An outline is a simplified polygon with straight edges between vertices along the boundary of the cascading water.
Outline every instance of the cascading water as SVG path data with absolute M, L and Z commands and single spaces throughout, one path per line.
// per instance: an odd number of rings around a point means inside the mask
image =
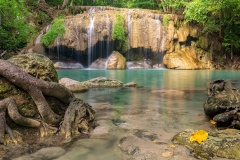
M 92 17 L 90 17 L 90 22 L 89 24 L 87 34 L 88 32 L 88 66 L 89 66 L 91 65 L 93 53 L 92 54 L 93 50 L 92 43 L 92 39 L 94 35 L 94 25 L 95 17 L 90 16 Z
M 56 40 L 57 46 L 57 51 L 58 59 L 58 63 L 60 60 L 60 37 L 58 35 Z
M 156 34 L 157 42 L 157 52 L 158 56 L 157 54 L 158 60 L 158 66 L 159 68 L 159 64 L 162 63 L 163 55 L 163 50 L 162 52 L 163 48 L 162 41 L 163 41 L 162 39 L 163 35 L 162 37 L 161 27 L 161 23 L 160 16 L 159 14 L 156 14 L 155 17 L 156 26 L 157 30 Z
M 35 44 L 41 44 L 41 40 L 43 35 L 43 30 L 38 36 L 35 42 Z
M 106 49 L 107 54 L 107 58 L 110 54 L 110 42 L 111 28 L 111 24 L 108 13 L 106 16 L 106 26 L 108 33 L 107 40 L 107 44 L 106 48 L 107 50 Z
M 129 54 L 131 46 L 131 30 L 132 26 L 131 17 L 132 10 L 131 9 L 128 11 L 127 18 L 128 24 L 127 29 L 128 27 L 128 53 L 127 58 L 129 61 Z

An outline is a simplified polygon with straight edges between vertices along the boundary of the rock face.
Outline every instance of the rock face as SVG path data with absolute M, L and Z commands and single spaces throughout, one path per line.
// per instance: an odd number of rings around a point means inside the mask
M 110 56 L 107 61 L 107 69 L 125 69 L 126 67 L 126 59 L 118 52 L 114 51 Z
M 210 82 L 208 85 L 208 95 L 209 95 L 206 101 L 203 106 L 204 108 L 205 113 L 215 121 L 219 127 L 233 127 L 239 129 L 240 129 L 240 113 L 239 108 L 240 104 L 239 102 L 240 96 L 239 91 L 235 88 L 233 86 L 231 82 L 232 81 L 222 80 L 217 80 Z
M 193 48 L 184 48 L 184 49 L 176 51 L 172 53 L 169 53 L 164 56 L 163 63 L 168 67 L 166 68 L 175 69 L 197 69 L 208 68 L 203 66 L 201 62 L 197 60 L 195 52 Z
M 212 132 L 208 132 L 208 137 L 206 141 L 202 143 L 192 142 L 190 140 L 191 135 L 195 132 L 191 129 L 188 129 L 174 136 L 173 141 L 175 143 L 183 145 L 190 149 L 195 157 L 202 159 L 210 159 L 217 156 L 218 157 L 222 157 L 232 159 L 240 159 L 240 152 L 239 148 L 240 144 L 240 131 L 238 130 L 231 129 L 223 130 Z
M 162 14 L 157 11 L 134 9 L 123 9 L 107 7 L 74 7 L 72 8 L 75 12 L 84 11 L 83 13 L 72 16 L 67 16 L 65 19 L 65 33 L 63 37 L 58 39 L 48 48 L 50 52 L 54 52 L 56 56 L 60 55 L 68 58 L 70 54 L 73 57 L 81 57 L 74 60 L 79 62 L 85 66 L 89 67 L 97 58 L 107 58 L 114 49 L 114 41 L 112 37 L 113 24 L 115 23 L 117 14 L 122 14 L 125 20 L 124 24 L 125 30 L 125 39 L 129 39 L 125 42 L 125 50 L 120 51 L 122 55 L 132 61 L 140 61 L 144 59 L 150 59 L 155 64 L 163 63 L 162 62 L 165 52 L 168 56 L 164 59 L 170 59 L 164 63 L 171 68 L 177 68 L 179 64 L 175 61 L 183 61 L 184 65 L 179 68 L 186 69 L 211 68 L 212 52 L 222 50 L 217 40 L 207 35 L 199 35 L 198 29 L 195 25 L 187 23 L 183 23 L 183 17 L 178 15 L 170 14 Z M 184 49 L 186 47 L 194 47 L 190 50 Z M 185 62 L 187 58 L 191 58 L 190 62 Z M 176 58 L 179 53 L 182 58 Z

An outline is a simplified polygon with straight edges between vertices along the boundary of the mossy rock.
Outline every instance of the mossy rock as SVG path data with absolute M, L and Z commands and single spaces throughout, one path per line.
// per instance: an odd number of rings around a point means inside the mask
M 15 64 L 19 66 L 21 69 L 35 77 L 48 81 L 54 81 L 54 82 L 58 81 L 57 74 L 56 70 L 54 69 L 52 61 L 48 58 L 42 55 L 36 54 L 23 54 L 25 55 L 20 55 L 14 56 L 8 60 Z M 0 76 L 0 100 L 6 98 L 10 97 L 14 99 L 17 104 L 18 108 L 20 114 L 26 117 L 35 118 L 39 118 L 39 116 L 37 108 L 34 102 L 29 94 L 20 88 L 14 85 L 4 78 L 5 77 Z M 60 114 L 63 112 L 61 106 L 63 106 L 60 102 L 60 101 L 55 98 L 51 97 L 45 97 L 52 108 L 56 113 Z
M 53 64 L 51 60 L 47 57 L 43 55 L 39 54 L 24 54 L 20 55 L 14 56 L 9 59 L 9 61 L 19 66 L 22 70 L 35 77 L 43 80 L 48 81 L 58 82 L 58 76 Z
M 183 145 L 190 149 L 195 157 L 202 159 L 210 159 L 214 157 L 220 157 L 232 159 L 240 159 L 240 149 L 239 151 L 240 145 L 240 130 L 233 129 L 229 129 L 216 131 L 208 132 L 208 137 L 205 142 L 200 143 L 196 142 L 192 142 L 190 141 L 190 137 L 192 136 L 195 131 L 193 129 L 189 129 L 182 132 L 181 132 L 174 136 L 173 141 L 175 143 Z

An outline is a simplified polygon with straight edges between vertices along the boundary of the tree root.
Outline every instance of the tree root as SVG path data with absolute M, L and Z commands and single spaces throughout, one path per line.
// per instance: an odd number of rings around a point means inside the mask
M 81 100 L 76 98 L 72 98 L 69 106 L 66 112 L 65 113 L 64 120 L 61 126 L 61 128 L 60 130 L 62 134 L 65 134 L 65 137 L 68 138 L 75 134 L 86 133 L 88 133 L 89 132 L 88 123 L 89 122 L 93 121 L 95 112 L 94 111 L 91 107 L 91 106 Z
M 46 136 L 50 134 L 55 134 L 59 131 L 60 134 L 65 134 L 65 138 L 70 138 L 74 135 L 89 132 L 89 122 L 92 122 L 94 119 L 95 113 L 91 106 L 81 100 L 74 97 L 71 91 L 59 84 L 54 82 L 49 82 L 33 77 L 27 73 L 21 70 L 19 67 L 12 63 L 5 60 L 0 60 L 0 75 L 7 79 L 10 82 L 28 92 L 32 98 L 37 107 L 41 120 L 36 120 L 22 116 L 19 112 L 16 102 L 11 98 L 6 98 L 0 101 L 0 143 L 3 144 L 6 135 L 5 134 L 6 132 L 10 136 L 12 141 L 16 144 L 18 140 L 15 139 L 14 133 L 6 123 L 6 112 L 8 113 L 10 118 L 16 123 L 22 126 L 37 128 L 39 128 L 41 137 Z M 56 98 L 69 105 L 65 113 L 64 120 L 62 120 L 63 117 L 54 113 L 44 96 L 51 96 Z M 59 127 L 60 126 L 59 130 L 55 127 Z

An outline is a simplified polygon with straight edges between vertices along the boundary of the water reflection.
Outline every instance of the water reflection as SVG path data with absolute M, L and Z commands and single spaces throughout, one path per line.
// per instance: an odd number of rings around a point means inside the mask
M 207 82 L 217 79 L 232 79 L 239 87 L 240 71 L 221 71 L 199 70 L 182 70 L 178 71 L 174 70 L 58 70 L 59 77 L 68 77 L 77 80 L 82 81 L 101 76 L 119 80 L 125 82 L 135 81 L 143 87 L 141 88 L 110 88 L 90 89 L 88 92 L 75 94 L 78 97 L 91 104 L 96 109 L 99 126 L 104 128 L 107 133 L 107 136 L 93 137 L 88 140 L 80 140 L 66 155 L 77 155 L 68 159 L 78 159 L 80 158 L 89 160 L 100 159 L 104 159 L 112 157 L 115 159 L 124 159 L 121 157 L 116 158 L 116 151 L 119 141 L 123 135 L 132 133 L 136 130 L 143 130 L 152 135 L 156 135 L 158 143 L 163 144 L 170 144 L 173 136 L 177 133 L 187 128 L 198 129 L 203 129 L 210 130 L 214 127 L 209 123 L 209 119 L 205 115 L 202 106 L 207 97 L 206 90 L 206 86 Z M 155 146 L 159 151 L 159 153 L 167 148 Z M 107 104 L 105 109 L 99 110 L 102 103 Z M 77 149 L 85 152 L 77 154 Z

